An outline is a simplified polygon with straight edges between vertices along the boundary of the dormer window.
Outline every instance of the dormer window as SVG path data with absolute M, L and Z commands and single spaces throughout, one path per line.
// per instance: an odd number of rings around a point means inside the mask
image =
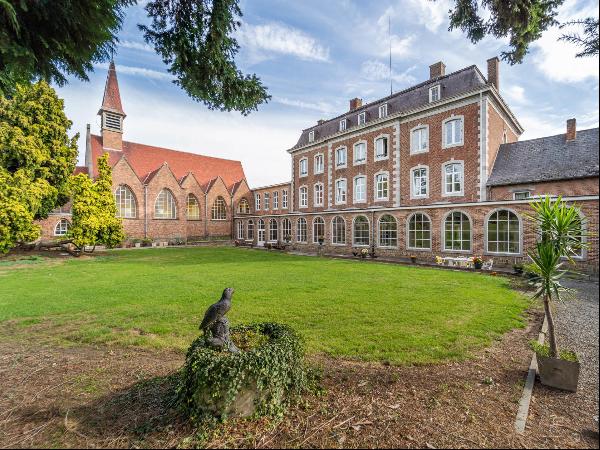
M 346 130 L 347 126 L 347 120 L 345 119 L 341 119 L 339 123 L 339 131 L 341 132 Z
M 308 141 L 310 142 L 314 142 L 315 138 L 315 131 L 313 130 L 309 132 L 308 137 Z
M 434 86 L 429 89 L 429 101 L 430 103 L 438 101 L 441 97 L 441 87 L 438 83 L 438 85 Z
M 379 106 L 379 118 L 382 118 L 387 117 L 388 113 L 388 105 L 386 104 L 384 104 Z
M 122 116 L 118 114 L 112 112 L 106 111 L 103 116 L 104 120 L 104 128 L 117 131 L 122 131 Z
M 366 114 L 367 113 L 363 112 L 358 115 L 358 125 L 364 125 L 366 122 Z

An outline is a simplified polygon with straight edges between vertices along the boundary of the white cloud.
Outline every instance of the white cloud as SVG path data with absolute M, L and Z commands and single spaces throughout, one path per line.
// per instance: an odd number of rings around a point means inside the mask
M 144 78 L 158 80 L 172 80 L 175 78 L 173 76 L 167 73 L 145 68 L 123 65 L 118 65 L 117 72 L 119 74 L 123 73 L 126 74 L 143 77 Z M 94 68 L 106 70 L 108 69 L 108 63 L 99 63 L 98 64 L 94 64 Z
M 335 111 L 332 105 L 328 103 L 324 102 L 308 102 L 301 100 L 291 99 L 284 97 L 276 97 L 272 98 L 274 102 L 284 105 L 304 109 L 308 109 L 318 111 L 327 114 L 331 114 Z
M 130 49 L 143 51 L 146 52 L 154 52 L 154 49 L 148 44 L 144 42 L 139 42 L 133 41 L 126 40 L 119 42 L 119 46 Z
M 578 47 L 566 42 L 558 41 L 559 37 L 567 30 L 560 30 L 557 26 L 546 31 L 539 40 L 532 45 L 533 55 L 532 60 L 539 70 L 550 80 L 565 83 L 599 79 L 598 57 L 576 58 L 575 54 L 579 51 Z M 591 4 L 584 8 L 579 7 L 574 2 L 563 5 L 559 10 L 558 20 L 562 23 L 577 18 L 581 18 L 598 15 L 597 4 Z
M 244 22 L 239 29 L 236 36 L 241 46 L 250 51 L 272 54 L 278 54 L 291 55 L 304 60 L 325 61 L 329 61 L 329 49 L 321 45 L 317 40 L 298 29 L 281 24 L 275 23 L 270 23 L 262 25 L 251 25 Z
M 403 22 L 411 24 L 416 23 L 425 27 L 429 32 L 436 33 L 442 25 L 446 25 L 448 21 L 448 12 L 451 8 L 451 2 L 447 0 L 440 0 L 436 1 L 426 0 L 403 0 L 400 6 L 392 6 L 387 9 L 377 22 L 380 27 L 384 26 L 387 32 L 388 20 L 389 16 L 392 20 L 396 18 Z
M 528 102 L 525 96 L 525 89 L 518 85 L 512 85 L 504 88 L 503 95 L 506 96 L 507 100 L 511 103 L 524 104 L 528 103 Z
M 376 81 L 389 80 L 390 76 L 389 70 L 389 66 L 380 61 L 372 60 L 364 62 L 361 67 L 361 76 L 370 81 Z M 404 85 L 411 84 L 416 82 L 416 78 L 410 74 L 416 67 L 415 65 L 400 73 L 397 73 L 392 70 L 392 80 L 399 84 Z

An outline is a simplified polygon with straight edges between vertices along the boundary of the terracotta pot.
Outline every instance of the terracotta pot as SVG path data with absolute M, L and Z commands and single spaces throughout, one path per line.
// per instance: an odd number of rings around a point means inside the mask
M 580 363 L 554 358 L 536 355 L 538 367 L 538 371 L 541 383 L 545 385 L 567 391 L 576 392 L 577 390 L 580 368 Z

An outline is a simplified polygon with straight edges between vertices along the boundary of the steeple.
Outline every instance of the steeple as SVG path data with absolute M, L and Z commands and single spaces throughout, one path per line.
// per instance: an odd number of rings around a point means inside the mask
M 111 61 L 108 72 L 103 99 L 101 108 L 98 113 L 101 117 L 101 131 L 104 148 L 112 150 L 122 150 L 123 121 L 126 116 L 125 112 L 123 111 L 114 61 Z

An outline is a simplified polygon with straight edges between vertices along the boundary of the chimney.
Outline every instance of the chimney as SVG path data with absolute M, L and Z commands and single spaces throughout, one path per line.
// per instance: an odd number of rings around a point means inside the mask
M 362 99 L 358 98 L 355 98 L 350 100 L 350 111 L 356 110 L 362 106 Z
M 500 90 L 499 81 L 499 67 L 500 61 L 498 57 L 494 57 L 487 60 L 487 73 L 488 71 L 487 79 L 488 83 L 492 84 L 498 91 Z
M 576 127 L 576 120 L 577 119 L 574 118 L 567 120 L 567 122 L 566 141 L 572 141 L 576 139 L 577 132 Z
M 324 119 L 319 119 L 317 122 L 318 125 L 322 125 L 325 121 Z
M 430 79 L 432 79 L 440 77 L 445 75 L 445 71 L 446 65 L 442 62 L 440 61 L 436 63 L 431 65 L 430 66 Z

